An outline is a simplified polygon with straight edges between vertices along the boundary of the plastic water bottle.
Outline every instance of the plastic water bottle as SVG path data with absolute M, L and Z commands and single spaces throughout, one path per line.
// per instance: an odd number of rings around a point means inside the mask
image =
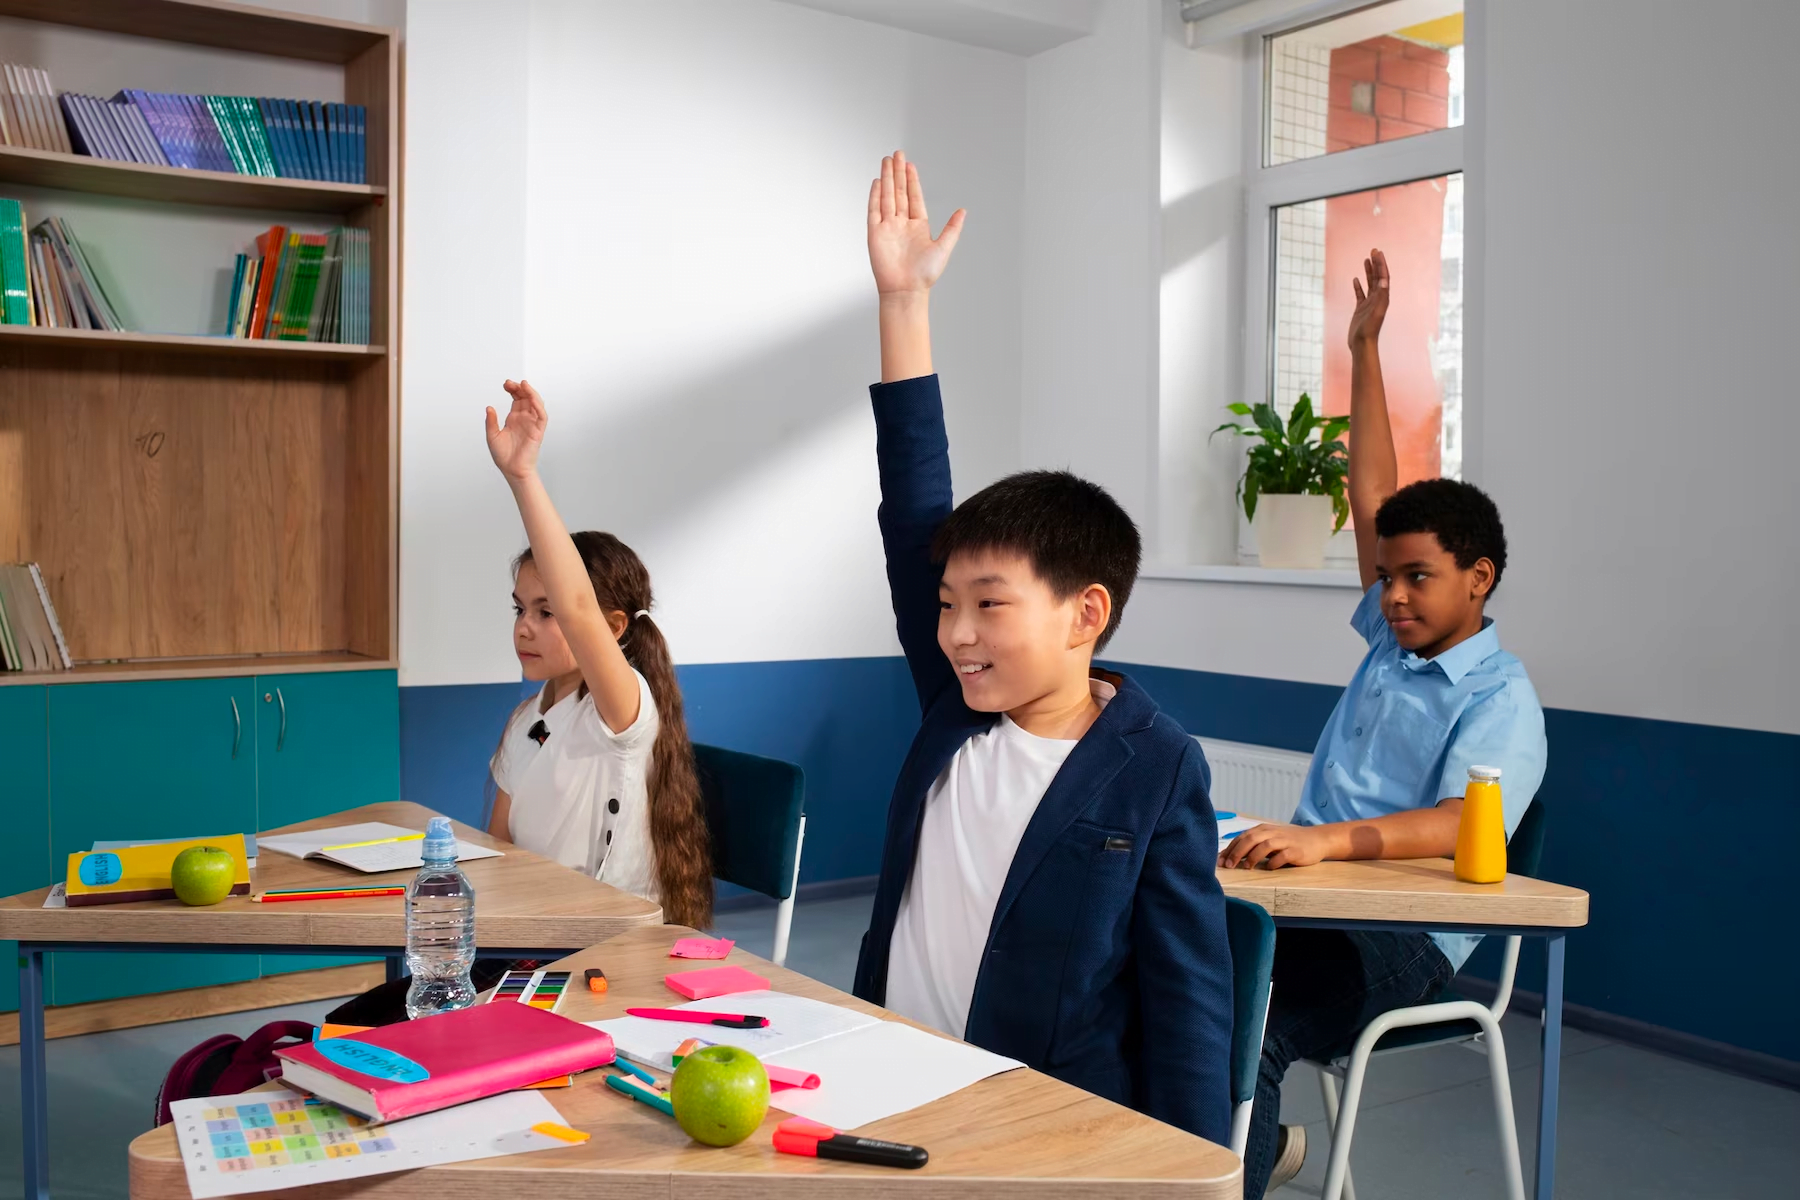
M 421 852 L 423 865 L 406 891 L 406 959 L 412 981 L 406 997 L 406 1010 L 409 1020 L 470 1006 L 476 997 L 470 974 L 475 957 L 475 894 L 472 885 L 456 863 L 456 840 L 448 818 L 431 818 Z

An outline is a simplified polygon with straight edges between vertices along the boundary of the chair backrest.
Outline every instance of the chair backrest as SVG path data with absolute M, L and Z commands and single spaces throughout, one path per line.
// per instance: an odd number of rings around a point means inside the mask
M 788 762 L 702 744 L 693 745 L 712 844 L 714 876 L 777 900 L 786 900 L 793 888 L 800 824 L 804 811 L 804 776 L 801 768 Z
M 1537 796 L 1530 802 L 1507 847 L 1508 871 L 1523 876 L 1536 877 L 1540 866 L 1544 842 L 1546 813 L 1542 796 Z
M 1233 959 L 1233 1031 L 1231 1047 L 1230 1078 L 1233 1105 L 1253 1099 L 1258 1076 L 1263 1034 L 1270 989 L 1276 932 L 1272 918 L 1261 906 L 1228 896 L 1225 901 L 1228 939 Z

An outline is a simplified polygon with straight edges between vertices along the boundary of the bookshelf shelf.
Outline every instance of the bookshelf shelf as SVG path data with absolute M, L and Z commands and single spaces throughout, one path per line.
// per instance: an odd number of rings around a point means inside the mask
M 45 685 L 206 678 L 228 675 L 285 674 L 396 669 L 396 662 L 347 652 L 286 655 L 256 655 L 191 659 L 181 658 L 107 662 L 79 663 L 69 670 L 42 672 L 0 672 L 0 687 L 12 685 Z
M 241 357 L 264 360 L 289 357 L 304 361 L 360 361 L 378 359 L 386 354 L 386 346 L 233 338 L 218 336 L 185 335 L 0 325 L 0 345 L 14 343 L 24 346 L 62 346 L 74 349 L 113 350 L 122 352 L 177 351 L 198 354 Z
M 172 203 L 334 214 L 344 214 L 387 201 L 386 187 L 255 176 L 121 162 L 16 146 L 0 146 L 0 182 Z

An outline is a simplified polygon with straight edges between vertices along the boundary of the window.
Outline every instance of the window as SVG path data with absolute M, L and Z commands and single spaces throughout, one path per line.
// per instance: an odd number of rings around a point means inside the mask
M 1349 355 L 1343 337 L 1354 302 L 1351 285 L 1370 246 L 1382 247 L 1391 265 L 1394 293 L 1382 340 L 1384 369 L 1402 482 L 1441 475 L 1459 478 L 1462 470 L 1463 176 L 1464 61 L 1462 0 L 1394 0 L 1261 38 L 1260 101 L 1250 106 L 1249 223 L 1249 312 L 1268 316 L 1247 324 L 1247 362 L 1264 366 L 1250 372 L 1248 401 L 1271 399 L 1284 414 L 1304 392 L 1329 414 L 1349 410 Z

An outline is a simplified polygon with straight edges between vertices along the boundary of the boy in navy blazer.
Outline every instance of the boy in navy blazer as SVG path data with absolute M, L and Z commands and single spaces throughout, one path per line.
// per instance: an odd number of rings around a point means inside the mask
M 1128 677 L 1092 669 L 1092 658 L 1116 628 L 1137 572 L 1141 544 L 1134 523 L 1104 490 L 1065 472 L 1029 471 L 1003 479 L 953 509 L 947 439 L 930 347 L 927 298 L 962 230 L 961 209 L 933 240 L 915 168 L 898 153 L 884 160 L 869 199 L 867 243 L 879 293 L 882 382 L 872 388 L 882 495 L 879 518 L 899 635 L 920 700 L 923 719 L 892 794 L 874 910 L 856 971 L 856 995 L 1221 1144 L 1228 1140 L 1231 973 L 1207 765 L 1197 744 Z

